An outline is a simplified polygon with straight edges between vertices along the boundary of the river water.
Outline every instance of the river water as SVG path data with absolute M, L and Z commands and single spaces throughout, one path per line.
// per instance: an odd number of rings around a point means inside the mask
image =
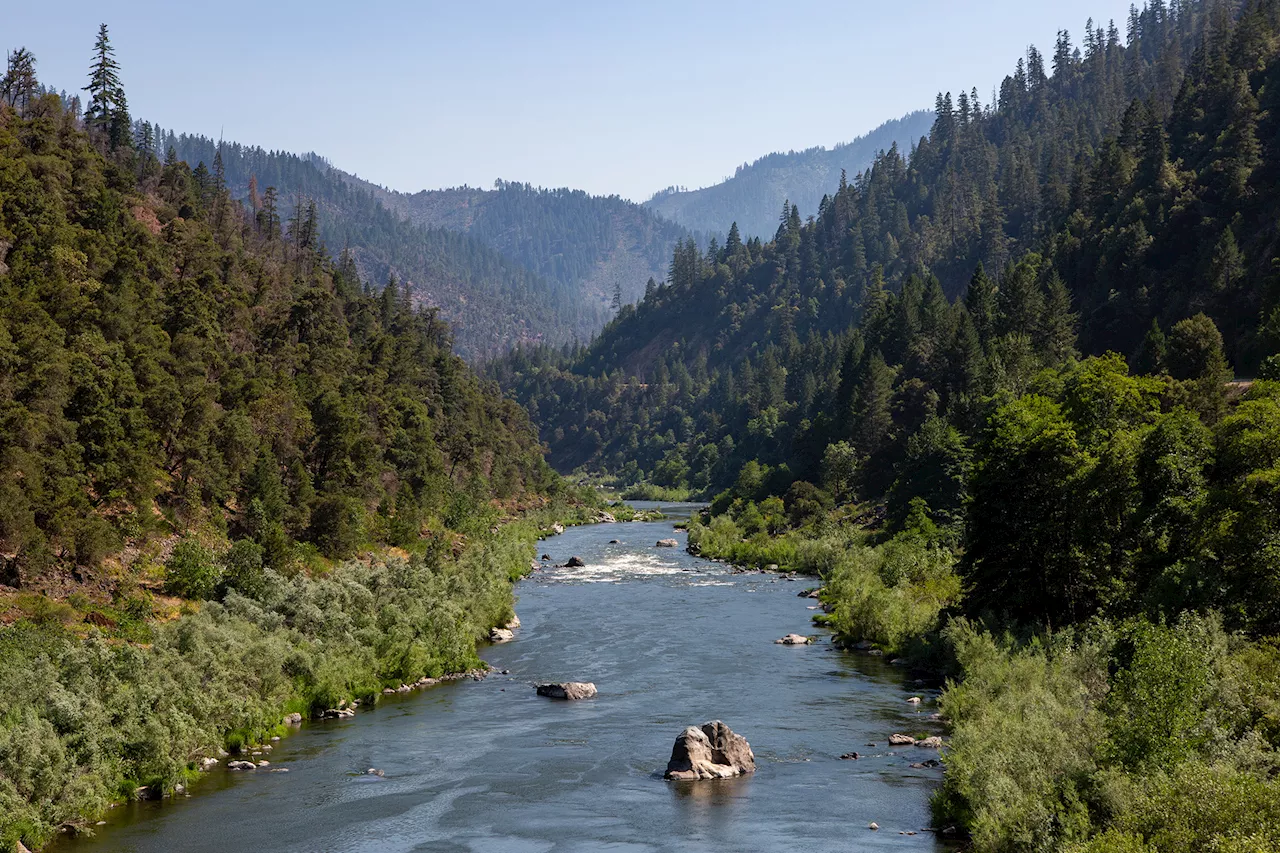
M 942 772 L 909 766 L 938 756 L 927 749 L 887 747 L 891 732 L 934 733 L 932 695 L 882 659 L 837 651 L 824 636 L 814 646 L 782 647 L 772 641 L 790 632 L 811 634 L 812 600 L 797 596 L 809 583 L 732 570 L 683 553 L 685 537 L 668 522 L 574 527 L 539 545 L 556 563 L 581 555 L 587 568 L 540 570 L 518 586 L 520 627 L 513 642 L 482 650 L 499 674 L 389 698 L 351 719 L 311 724 L 275 745 L 270 764 L 289 773 L 213 771 L 195 785 L 191 796 L 117 807 L 93 838 L 65 839 L 53 849 L 79 853 L 256 850 L 307 853 L 359 851 L 474 851 L 478 853 L 705 851 L 782 851 L 941 850 L 929 827 L 928 799 Z M 675 737 L 685 726 L 720 718 L 751 741 L 758 772 L 736 780 L 675 784 L 661 779 Z M 536 682 L 594 681 L 599 697 L 570 704 L 535 696 Z M 655 549 L 656 539 L 677 537 L 678 549 Z M 664 506 L 672 517 L 687 516 L 689 508 Z M 859 760 L 838 759 L 851 750 L 862 754 Z

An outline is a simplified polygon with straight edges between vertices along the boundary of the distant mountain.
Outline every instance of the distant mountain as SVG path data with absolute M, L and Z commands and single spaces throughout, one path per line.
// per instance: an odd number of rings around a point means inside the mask
M 644 204 L 646 208 L 693 231 L 724 234 L 735 220 L 743 237 L 759 236 L 769 240 L 777 230 L 783 203 L 788 200 L 798 206 L 802 216 L 816 215 L 823 195 L 835 193 L 843 169 L 851 180 L 859 172 L 869 168 L 878 152 L 889 150 L 895 143 L 904 155 L 932 128 L 934 111 L 922 110 L 888 122 L 859 138 L 832 148 L 816 147 L 798 152 L 774 153 L 739 167 L 733 177 L 713 186 L 691 191 L 672 187 L 659 193 Z
M 394 274 L 421 301 L 440 308 L 441 315 L 454 326 L 458 350 L 472 360 L 498 354 L 519 343 L 542 342 L 556 345 L 592 337 L 615 312 L 615 298 L 629 304 L 642 298 L 649 277 L 664 281 L 673 246 L 690 233 L 641 206 L 615 196 L 600 197 L 569 189 L 545 190 L 525 184 L 500 182 L 490 191 L 466 187 L 409 194 L 388 190 L 345 172 L 313 152 L 301 155 L 224 142 L 221 151 L 225 180 L 234 197 L 249 200 L 251 180 L 260 198 L 269 186 L 277 187 L 281 219 L 287 219 L 301 199 L 317 202 L 321 237 L 333 253 L 350 247 L 364 278 L 381 284 Z M 203 162 L 211 172 L 219 143 L 201 136 L 167 134 L 160 142 L 193 166 Z
M 609 302 L 583 300 L 580 293 L 557 280 L 545 278 L 474 237 L 443 228 L 418 225 L 383 204 L 375 194 L 313 153 L 301 155 L 225 142 L 219 146 L 226 185 L 233 196 L 250 202 L 252 182 L 260 207 L 269 187 L 276 187 L 279 218 L 286 223 L 300 204 L 312 199 L 317 204 L 319 235 L 333 255 L 349 247 L 363 279 L 381 286 L 392 275 L 409 288 L 414 300 L 440 308 L 440 315 L 453 326 L 458 352 L 473 360 L 495 355 L 518 343 L 541 342 L 556 344 L 588 339 L 613 313 Z M 166 134 L 161 140 L 162 148 L 173 147 L 178 158 L 194 166 L 201 163 L 212 173 L 219 143 L 202 136 Z
M 464 187 L 408 193 L 392 191 L 344 174 L 350 181 L 371 191 L 385 206 L 417 224 L 464 233 L 480 240 L 537 274 L 570 287 L 577 298 L 609 310 L 618 289 L 625 304 L 642 298 L 648 278 L 664 281 L 673 246 L 691 232 L 644 207 L 616 196 L 594 196 L 580 190 L 539 188 L 525 183 L 497 181 L 493 190 Z

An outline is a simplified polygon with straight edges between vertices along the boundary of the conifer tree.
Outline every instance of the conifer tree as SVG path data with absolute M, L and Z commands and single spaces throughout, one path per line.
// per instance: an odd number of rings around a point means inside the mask
M 35 57 L 25 48 L 19 48 L 9 53 L 5 75 L 0 81 L 0 98 L 10 106 L 15 108 L 20 116 L 25 115 L 37 89 L 37 81 L 35 71 Z
M 114 57 L 114 49 L 111 45 L 107 24 L 101 23 L 94 49 L 89 84 L 82 90 L 89 93 L 90 101 L 85 113 L 85 121 L 88 126 L 101 132 L 109 132 L 117 109 L 123 99 L 123 92 L 119 77 L 119 67 Z

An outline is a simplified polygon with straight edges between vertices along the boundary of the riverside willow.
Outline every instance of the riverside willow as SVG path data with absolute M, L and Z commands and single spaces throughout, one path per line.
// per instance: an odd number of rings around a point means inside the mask
M 299 572 L 289 578 L 265 568 L 248 584 L 244 574 L 216 600 L 186 606 L 180 619 L 147 626 L 148 644 L 120 643 L 96 628 L 84 633 L 51 613 L 0 629 L 0 689 L 6 701 L 0 721 L 0 849 L 10 850 L 20 840 L 33 849 L 51 838 L 60 827 L 87 828 L 110 803 L 135 796 L 139 785 L 154 797 L 190 780 L 195 759 L 263 741 L 280 730 L 284 714 L 296 711 L 308 716 L 346 701 L 376 702 L 382 687 L 481 667 L 476 641 L 513 616 L 512 580 L 528 568 L 533 551 L 533 527 L 517 523 L 473 541 L 456 557 L 439 547 L 410 557 L 343 562 L 318 577 Z

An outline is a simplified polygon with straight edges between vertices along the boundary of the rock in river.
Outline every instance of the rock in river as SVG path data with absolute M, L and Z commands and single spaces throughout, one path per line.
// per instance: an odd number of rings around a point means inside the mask
M 508 642 L 514 639 L 514 635 L 513 631 L 507 628 L 495 627 L 491 629 L 489 638 L 491 643 L 501 643 Z
M 580 568 L 586 566 L 585 562 L 580 556 L 572 556 L 564 565 L 564 567 L 573 568 Z
M 671 538 L 658 540 L 655 547 L 668 547 L 673 548 L 678 547 L 679 543 L 677 539 Z
M 694 726 L 687 727 L 676 739 L 664 778 L 669 780 L 688 781 L 728 778 L 755 772 L 754 755 L 746 739 L 732 731 L 726 724 L 718 720 L 706 723 L 701 728 Z
M 596 697 L 597 689 L 593 682 L 566 682 L 558 683 L 541 684 L 536 687 L 537 695 L 555 699 L 576 700 Z
M 908 735 L 897 733 L 889 735 L 889 745 L 899 746 L 916 745 L 916 739 Z
M 802 635 L 791 633 L 775 641 L 775 644 L 794 645 L 807 645 L 812 642 L 810 638 Z

